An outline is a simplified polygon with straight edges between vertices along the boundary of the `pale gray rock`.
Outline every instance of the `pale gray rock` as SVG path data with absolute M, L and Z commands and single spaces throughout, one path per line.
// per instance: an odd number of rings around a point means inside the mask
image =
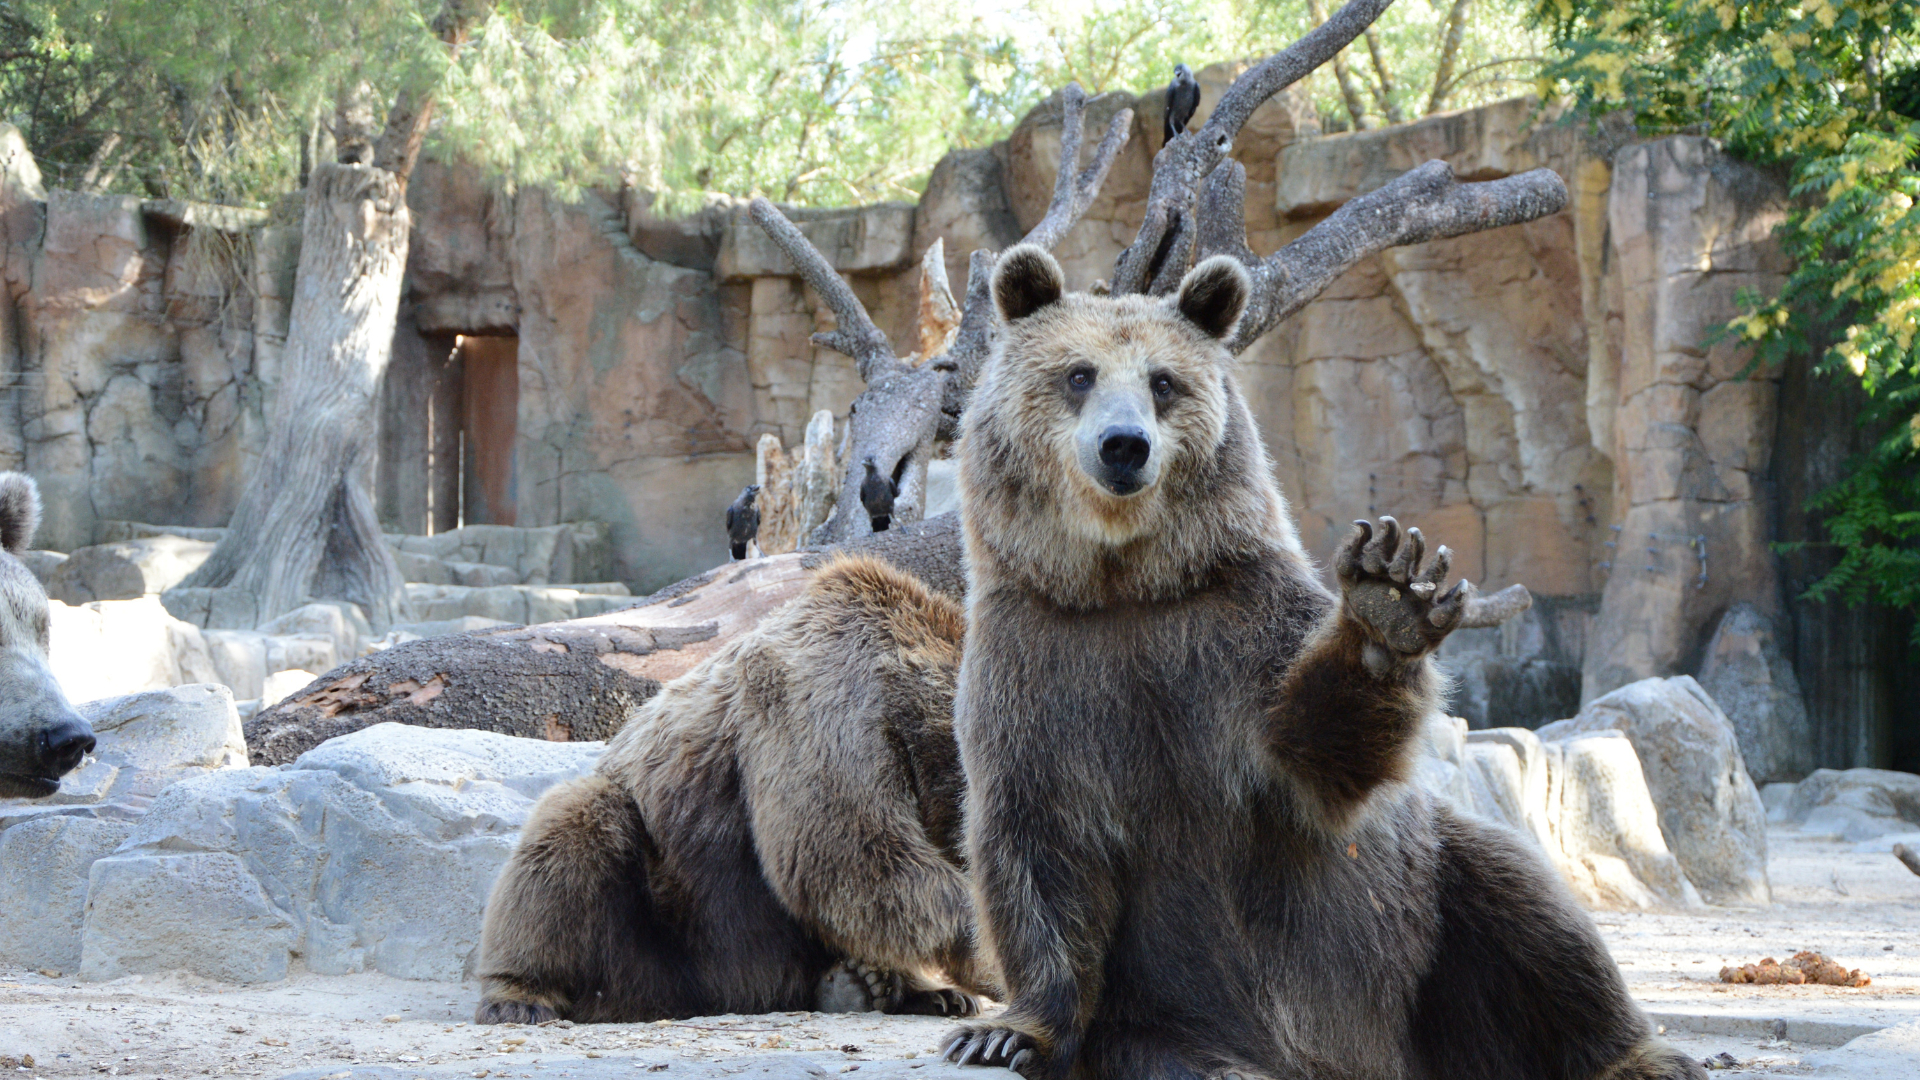
M 1812 730 L 1795 672 L 1781 650 L 1773 620 L 1745 601 L 1733 604 L 1719 622 L 1708 645 L 1698 681 L 1724 712 L 1735 731 L 1745 763 L 1756 784 L 1799 780 L 1813 768 Z
M 271 900 L 240 858 L 222 851 L 184 854 L 121 854 L 92 863 L 79 971 L 80 978 L 98 981 L 145 972 L 182 971 L 234 983 L 274 981 L 286 977 L 295 931 L 289 919 Z
M 63 778 L 60 791 L 43 800 L 0 800 L 0 828 L 43 814 L 122 817 L 139 811 L 172 782 L 212 770 L 244 768 L 248 762 L 245 742 L 231 692 L 218 684 L 193 684 L 80 704 L 75 707 L 93 728 L 97 741 L 95 751 L 80 768 Z
M 1838 1048 L 1813 1054 L 1805 1060 L 1811 1076 L 1844 1077 L 1848 1080 L 1909 1080 L 1914 1074 L 1916 1061 L 1920 1061 L 1920 1020 L 1911 1020 L 1855 1039 Z
M 412 611 L 424 622 L 438 622 L 475 616 L 500 622 L 524 625 L 586 617 L 629 606 L 633 599 L 623 584 L 615 582 L 554 586 L 506 585 L 487 587 L 411 584 L 406 587 L 407 599 Z
M 226 770 L 180 782 L 163 793 L 118 852 L 96 864 L 94 894 L 85 932 L 85 974 L 186 969 L 238 982 L 279 979 L 296 952 L 310 970 L 326 974 L 376 970 L 399 977 L 453 980 L 469 974 L 486 895 L 537 797 L 552 784 L 590 773 L 602 744 L 536 742 L 491 733 L 382 724 L 321 744 L 284 769 Z M 194 882 L 204 878 L 234 937 L 225 941 L 204 936 Z M 220 959 L 204 962 L 175 942 L 217 941 Z M 101 906 L 100 883 L 108 882 L 114 904 Z M 140 882 L 146 874 L 165 878 L 151 887 Z
M 916 207 L 908 203 L 885 203 L 847 208 L 781 208 L 788 217 L 837 271 L 844 273 L 867 273 L 898 269 L 909 262 Z M 721 280 L 742 281 L 757 277 L 797 275 L 791 261 L 740 208 L 730 218 L 721 236 L 714 272 Z
M 69 557 L 64 553 L 46 550 L 29 550 L 20 554 L 18 558 L 45 587 L 53 572 Z
M 1851 841 L 1862 841 L 1890 834 L 1913 831 L 1920 823 L 1920 776 L 1898 771 L 1862 768 L 1845 770 L 1818 769 L 1797 785 L 1782 817 L 1810 833 L 1833 834 Z
M 470 525 L 429 536 L 387 535 L 387 543 L 395 550 L 410 581 L 432 584 L 469 584 L 457 580 L 453 564 L 475 564 L 507 568 L 511 573 L 500 584 L 542 585 L 602 581 L 611 574 L 614 563 L 610 531 L 604 523 L 577 521 L 553 526 L 529 527 Z M 422 559 L 440 562 L 438 569 Z
M 210 556 L 215 544 L 169 534 L 79 548 L 50 572 L 46 580 L 49 597 L 74 606 L 100 600 L 122 600 L 160 594 L 178 584 Z
M 1766 811 L 1768 824 L 1781 824 L 1790 822 L 1794 795 L 1798 787 L 1797 783 L 1785 782 L 1771 782 L 1763 785 L 1760 789 L 1761 798 Z
M 50 665 L 71 701 L 90 701 L 190 683 L 218 681 L 219 677 L 199 627 L 173 617 L 157 597 L 145 596 L 136 599 L 93 602 L 76 606 L 49 601 L 49 619 L 51 631 Z
M 1709 901 L 1718 904 L 1766 904 L 1772 902 L 1766 871 L 1765 809 L 1745 765 L 1731 726 L 1714 702 L 1690 676 L 1648 679 L 1627 685 L 1589 704 L 1576 717 L 1541 728 L 1538 735 L 1547 741 L 1612 730 L 1624 733 L 1638 756 L 1648 790 L 1659 811 L 1659 829 L 1689 879 Z
M 1623 909 L 1700 908 L 1704 903 L 1662 835 L 1658 814 L 1632 743 L 1616 731 L 1604 731 L 1541 743 L 1548 766 L 1547 805 L 1557 864 L 1575 893 L 1591 906 Z
M 306 667 L 312 670 L 326 670 L 360 654 L 363 642 L 372 636 L 370 625 L 357 605 L 339 601 L 311 603 L 288 612 L 260 626 L 258 631 L 269 636 L 320 638 L 330 643 L 335 660 L 317 668 L 307 663 L 287 664 L 282 667 Z
M 46 814 L 0 831 L 0 964 L 70 973 L 79 969 L 81 932 L 85 912 L 90 868 L 95 861 L 117 847 L 132 830 L 131 821 Z

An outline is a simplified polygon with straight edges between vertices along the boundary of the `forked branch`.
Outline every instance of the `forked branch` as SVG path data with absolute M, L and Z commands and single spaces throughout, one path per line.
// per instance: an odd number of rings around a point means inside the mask
M 1178 281 L 1179 273 L 1163 274 L 1174 245 L 1168 242 L 1176 232 L 1191 225 L 1184 221 L 1192 212 L 1200 186 L 1230 153 L 1235 137 L 1257 108 L 1275 94 L 1310 74 L 1362 34 L 1393 0 L 1351 0 L 1330 18 L 1286 49 L 1243 73 L 1221 98 L 1203 128 L 1177 136 L 1157 154 L 1144 220 L 1134 242 L 1120 254 L 1110 288 L 1116 295 L 1147 292 L 1157 279 Z
M 835 315 L 836 329 L 812 335 L 815 343 L 851 356 L 867 388 L 849 408 L 849 451 L 832 515 L 809 540 L 813 543 L 839 542 L 871 530 L 857 494 L 870 458 L 877 472 L 896 478 L 897 492 L 892 520 L 904 524 L 920 519 L 924 503 L 925 468 L 937 440 L 957 437 L 957 421 L 979 370 L 991 350 L 996 320 L 988 286 L 995 255 L 984 250 L 972 253 L 961 321 L 946 352 L 917 367 L 902 362 L 850 287 L 805 235 L 768 200 L 758 197 L 749 204 L 749 216 L 789 258 L 802 278 L 818 293 Z M 1049 210 L 1024 241 L 1053 248 L 1087 212 L 1131 132 L 1132 110 L 1117 113 L 1087 168 L 1077 169 L 1083 138 L 1086 96 L 1076 83 L 1062 90 L 1063 114 L 1061 161 Z
M 1254 295 L 1228 346 L 1237 354 L 1283 319 L 1302 308 L 1351 266 L 1387 248 L 1444 239 L 1537 219 L 1563 210 L 1569 198 L 1563 179 L 1546 168 L 1492 181 L 1465 184 L 1455 179 L 1450 164 L 1437 160 L 1422 164 L 1375 191 L 1353 199 L 1298 239 L 1260 260 L 1246 246 L 1243 221 L 1244 171 L 1235 163 L 1220 168 L 1209 183 L 1201 209 L 1202 257 L 1223 253 L 1240 259 L 1254 279 Z
M 1054 192 L 1049 208 L 1042 220 L 1023 238 L 1022 243 L 1035 244 L 1051 250 L 1084 215 L 1098 193 L 1114 161 L 1128 139 L 1134 113 L 1131 109 L 1121 109 L 1112 119 L 1092 162 L 1076 174 L 1084 129 L 1085 93 L 1077 83 L 1070 83 L 1062 90 L 1063 118 L 1059 161 Z

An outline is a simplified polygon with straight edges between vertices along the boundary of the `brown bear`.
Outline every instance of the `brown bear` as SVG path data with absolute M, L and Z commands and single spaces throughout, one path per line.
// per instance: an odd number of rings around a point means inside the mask
M 18 557 L 27 550 L 40 521 L 41 506 L 37 485 L 27 474 L 0 471 L 0 798 L 45 798 L 59 791 L 60 777 L 74 769 L 95 746 L 94 732 L 72 707 L 49 666 L 49 601 L 42 584 Z
M 1005 1015 L 956 1031 L 946 1053 L 962 1063 L 1006 1065 L 1029 1077 L 1158 1080 L 1211 1077 L 1657 1078 L 1705 1075 L 1654 1037 L 1591 922 L 1540 858 L 1507 832 L 1462 816 L 1406 783 L 1413 737 L 1442 684 L 1428 658 L 1473 598 L 1470 585 L 1442 592 L 1449 555 L 1388 518 L 1358 527 L 1334 560 L 1341 596 L 1328 593 L 1302 550 L 1224 346 L 1251 293 L 1239 263 L 1214 257 L 1192 269 L 1173 298 L 1067 296 L 1058 264 L 1040 247 L 1019 247 L 1000 259 L 991 286 L 1004 325 L 964 417 L 960 488 L 970 586 L 954 723 L 966 776 L 967 849 L 982 951 L 995 962 L 1011 1001 Z
M 699 1015 L 832 1008 L 823 993 L 856 991 L 851 1008 L 964 1016 L 978 1011 L 974 994 L 996 995 L 992 976 L 973 960 L 971 900 L 960 852 L 961 779 L 950 711 L 963 635 L 959 605 L 881 560 L 843 559 L 820 570 L 804 594 L 640 706 L 610 742 L 594 776 L 552 790 L 539 801 L 487 904 L 477 972 L 485 984 L 476 1022 L 630 1022 Z

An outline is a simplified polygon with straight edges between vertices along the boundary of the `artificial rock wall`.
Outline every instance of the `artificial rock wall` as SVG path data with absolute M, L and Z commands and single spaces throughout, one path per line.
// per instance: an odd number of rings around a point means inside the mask
M 1320 137 L 1304 104 L 1284 94 L 1259 109 L 1234 151 L 1247 168 L 1249 242 L 1262 254 L 1301 234 L 1345 202 L 1434 157 L 1475 181 L 1551 166 L 1569 181 L 1570 209 L 1529 225 L 1392 250 L 1361 264 L 1242 357 L 1241 376 L 1310 549 L 1324 558 L 1355 517 L 1393 514 L 1455 548 L 1459 571 L 1490 589 L 1523 581 L 1539 603 L 1507 627 L 1457 634 L 1446 651 L 1459 676 L 1453 707 L 1477 726 L 1545 723 L 1635 678 L 1696 672 L 1711 686 L 1718 655 L 1774 674 L 1767 701 L 1788 703 L 1746 723 L 1742 739 L 1781 742 L 1777 779 L 1819 765 L 1882 764 L 1884 741 L 1818 735 L 1852 716 L 1794 713 L 1797 629 L 1774 564 L 1777 391 L 1772 377 L 1743 378 L 1744 351 L 1701 343 L 1707 329 L 1732 315 L 1738 288 L 1774 288 L 1785 268 L 1769 234 L 1785 208 L 1781 185 L 1698 138 L 1609 139 L 1517 100 L 1374 131 Z M 717 199 L 692 216 L 663 217 L 643 190 L 589 192 L 569 203 L 537 189 L 501 194 L 458 167 L 429 161 L 415 174 L 408 287 L 382 419 L 380 504 L 396 532 L 448 527 L 458 485 L 434 477 L 468 444 L 507 439 L 492 506 L 460 510 L 530 527 L 590 518 L 610 525 L 618 577 L 645 591 L 723 560 L 721 510 L 753 475 L 755 441 L 769 431 L 793 447 L 818 409 L 843 417 L 860 386 L 850 361 L 809 342 L 832 318 L 733 201 Z M 265 412 L 298 236 L 287 228 L 192 208 L 44 191 L 13 135 L 4 184 L 8 408 L 0 417 L 0 464 L 34 471 L 50 494 L 49 545 L 80 546 L 108 519 L 216 525 L 230 509 Z M 1006 247 L 1043 214 L 1059 152 L 1059 103 L 1047 101 L 994 147 L 954 151 L 937 166 L 919 203 L 794 212 L 799 225 L 846 276 L 902 350 L 908 349 L 919 255 L 939 237 L 956 295 L 972 249 Z M 1123 107 L 1136 109 L 1132 138 L 1093 209 L 1056 251 L 1076 288 L 1105 276 L 1141 216 L 1161 124 L 1159 97 L 1109 93 L 1089 102 L 1090 132 Z M 469 432 L 447 358 L 461 336 L 485 335 L 517 353 L 517 399 Z M 196 229 L 240 241 L 224 278 L 187 253 Z M 1201 72 L 1204 112 L 1239 69 L 1219 64 Z M 1739 608 L 1739 632 L 1709 649 L 1728 611 Z M 1823 672 L 1797 665 L 1813 699 Z

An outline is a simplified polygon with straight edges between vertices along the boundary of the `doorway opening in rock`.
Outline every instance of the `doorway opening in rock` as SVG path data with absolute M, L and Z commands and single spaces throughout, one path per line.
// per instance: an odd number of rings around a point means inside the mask
M 510 334 L 471 335 L 410 332 L 406 326 L 397 335 L 383 390 L 378 482 L 379 503 L 385 527 L 404 534 L 431 535 L 469 524 L 516 524 L 517 512 L 516 439 L 518 394 L 518 339 Z

